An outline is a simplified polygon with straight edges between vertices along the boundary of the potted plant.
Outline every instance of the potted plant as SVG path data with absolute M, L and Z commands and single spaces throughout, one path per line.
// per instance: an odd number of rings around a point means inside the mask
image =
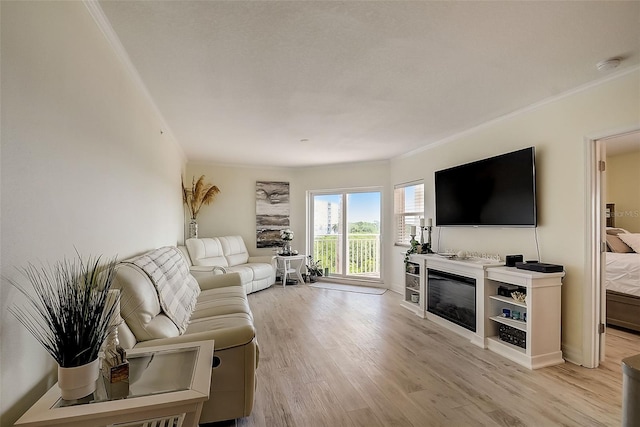
M 405 266 L 405 270 L 408 271 L 410 258 L 410 255 L 417 253 L 418 253 L 418 246 L 419 246 L 418 242 L 414 239 L 412 239 L 410 248 L 406 251 L 404 259 Z
M 310 282 L 312 283 L 316 282 L 317 278 L 317 277 L 321 277 L 323 275 L 322 270 L 322 266 L 320 261 L 314 261 L 312 256 L 310 255 L 309 254 L 308 259 L 307 269 L 309 276 Z
M 198 238 L 198 231 L 197 216 L 202 206 L 212 203 L 216 195 L 220 193 L 220 189 L 216 186 L 209 183 L 204 183 L 205 176 L 203 175 L 196 181 L 193 176 L 191 189 L 186 189 L 182 180 L 182 186 L 183 202 L 188 208 L 190 216 L 188 235 L 189 238 Z
M 58 382 L 63 400 L 74 400 L 87 396 L 95 391 L 95 384 L 99 374 L 98 357 L 102 345 L 107 337 L 117 326 L 112 320 L 120 302 L 109 293 L 115 273 L 116 258 L 101 264 L 101 257 L 84 259 L 78 254 L 77 258 L 70 260 L 65 259 L 47 267 L 37 267 L 31 264 L 19 271 L 31 286 L 31 290 L 14 280 L 9 280 L 12 284 L 26 299 L 26 306 L 14 305 L 8 309 L 58 363 Z

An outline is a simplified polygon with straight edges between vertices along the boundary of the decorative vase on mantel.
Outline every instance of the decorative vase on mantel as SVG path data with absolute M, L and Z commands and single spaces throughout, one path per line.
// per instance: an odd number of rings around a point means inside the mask
M 191 219 L 188 226 L 188 238 L 198 238 L 198 225 L 195 218 L 191 218 Z

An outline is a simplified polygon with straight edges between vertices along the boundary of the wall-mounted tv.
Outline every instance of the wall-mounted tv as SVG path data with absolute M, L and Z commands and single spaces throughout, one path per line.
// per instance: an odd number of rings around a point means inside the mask
M 528 227 L 537 227 L 536 204 L 535 146 L 435 172 L 435 196 L 436 226 L 459 226 Z

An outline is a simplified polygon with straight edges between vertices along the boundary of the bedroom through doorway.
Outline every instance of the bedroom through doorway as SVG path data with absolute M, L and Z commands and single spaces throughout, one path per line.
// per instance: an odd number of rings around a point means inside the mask
M 628 243 L 632 242 L 631 237 L 625 235 L 640 233 L 640 159 L 640 129 L 600 140 L 601 150 L 601 160 L 605 161 L 601 177 L 599 206 L 603 214 L 599 219 L 604 228 L 604 235 L 601 239 L 601 247 L 605 249 L 601 262 L 601 271 L 599 283 L 602 307 L 601 315 L 606 328 L 600 343 L 600 361 L 613 359 L 618 360 L 640 353 L 640 253 L 636 252 Z

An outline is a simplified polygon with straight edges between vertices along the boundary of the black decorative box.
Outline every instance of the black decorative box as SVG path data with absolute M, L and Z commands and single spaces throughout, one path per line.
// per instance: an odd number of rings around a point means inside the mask
M 499 336 L 500 340 L 504 341 L 522 348 L 526 349 L 526 332 L 520 330 L 507 325 L 499 325 Z
M 514 285 L 506 285 L 506 284 L 498 287 L 497 291 L 498 295 L 511 298 L 511 293 L 519 290 L 519 287 Z

